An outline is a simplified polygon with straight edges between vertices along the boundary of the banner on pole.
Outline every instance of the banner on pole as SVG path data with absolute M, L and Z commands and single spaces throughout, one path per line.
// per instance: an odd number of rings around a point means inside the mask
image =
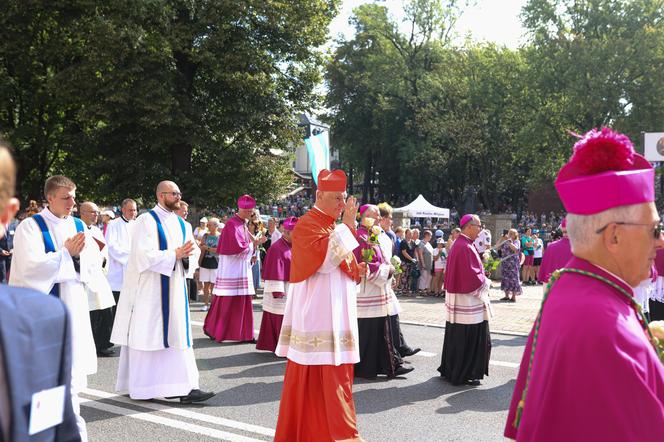
M 327 131 L 324 131 L 316 135 L 304 139 L 307 148 L 308 156 L 311 167 L 311 171 L 313 179 L 316 185 L 318 185 L 317 180 L 318 174 L 321 170 L 330 168 L 330 159 L 329 136 Z

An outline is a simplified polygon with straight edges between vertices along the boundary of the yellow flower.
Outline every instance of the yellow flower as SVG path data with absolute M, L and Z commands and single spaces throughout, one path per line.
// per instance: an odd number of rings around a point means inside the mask
M 371 229 L 371 233 L 374 235 L 379 235 L 381 233 L 381 229 L 377 226 L 373 226 Z
M 362 225 L 368 228 L 370 228 L 374 225 L 375 221 L 375 219 L 371 218 L 364 218 L 362 221 Z
M 649 324 L 649 327 L 651 332 L 653 336 L 661 341 L 664 341 L 664 323 L 663 319 L 658 321 L 654 321 Z

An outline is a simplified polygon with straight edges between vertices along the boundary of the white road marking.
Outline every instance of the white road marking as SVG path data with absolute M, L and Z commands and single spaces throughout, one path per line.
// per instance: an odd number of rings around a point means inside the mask
M 433 357 L 437 355 L 436 353 L 429 352 L 423 351 L 421 351 L 417 353 L 413 356 L 431 357 Z
M 513 368 L 517 368 L 521 365 L 519 363 L 515 363 L 502 361 L 490 360 L 490 365 L 505 367 Z M 429 357 L 433 357 L 437 356 L 437 353 L 428 352 L 424 351 L 419 351 L 415 356 Z
M 262 442 L 262 439 L 256 439 L 224 431 L 202 426 L 151 414 L 147 412 L 139 412 L 135 410 L 79 397 L 81 403 L 86 406 L 110 413 L 115 414 L 170 427 L 215 438 L 223 441 L 234 442 Z
M 521 365 L 518 363 L 500 361 L 490 360 L 490 365 L 500 366 L 504 367 L 513 368 L 517 368 Z
M 271 437 L 275 436 L 275 430 L 269 428 L 228 419 L 192 411 L 187 409 L 170 407 L 166 405 L 147 401 L 133 401 L 127 397 L 114 394 L 99 390 L 86 388 L 82 392 L 88 395 L 134 405 L 170 414 L 177 416 L 209 423 L 254 433 Z
M 203 322 L 197 321 L 190 321 L 190 324 L 194 326 L 198 326 L 201 327 L 205 324 Z

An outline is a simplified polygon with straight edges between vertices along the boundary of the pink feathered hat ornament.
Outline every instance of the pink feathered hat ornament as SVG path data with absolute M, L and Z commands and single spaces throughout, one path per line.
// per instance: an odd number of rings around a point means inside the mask
M 615 207 L 650 202 L 654 201 L 654 169 L 644 157 L 635 152 L 629 137 L 604 126 L 601 130 L 593 129 L 581 137 L 574 145 L 572 158 L 559 171 L 555 186 L 568 214 L 591 215 Z

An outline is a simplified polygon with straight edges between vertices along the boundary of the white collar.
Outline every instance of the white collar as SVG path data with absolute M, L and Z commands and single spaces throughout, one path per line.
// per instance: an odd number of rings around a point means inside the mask
M 155 211 L 155 212 L 160 218 L 165 220 L 170 218 L 172 216 L 177 216 L 174 211 L 169 211 L 161 206 L 161 205 L 157 204 L 153 210 Z
M 71 217 L 71 216 L 63 218 L 61 218 L 57 216 L 47 207 L 43 209 L 38 213 L 42 216 L 42 217 L 57 225 Z

